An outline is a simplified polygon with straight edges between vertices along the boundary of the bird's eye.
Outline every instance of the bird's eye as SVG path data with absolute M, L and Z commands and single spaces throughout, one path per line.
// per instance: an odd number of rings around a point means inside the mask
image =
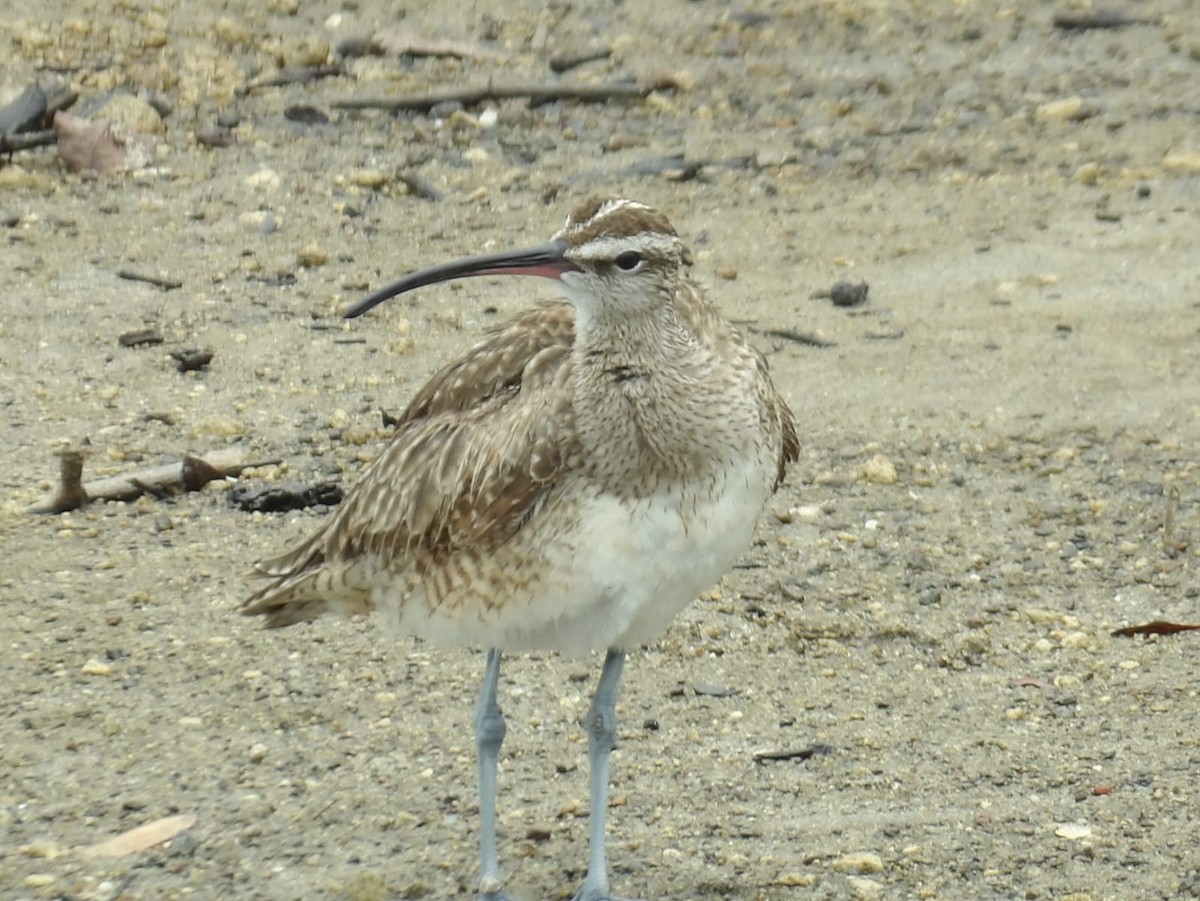
M 642 262 L 643 258 L 640 253 L 633 251 L 627 251 L 617 255 L 614 261 L 616 266 L 623 271 L 632 271 Z

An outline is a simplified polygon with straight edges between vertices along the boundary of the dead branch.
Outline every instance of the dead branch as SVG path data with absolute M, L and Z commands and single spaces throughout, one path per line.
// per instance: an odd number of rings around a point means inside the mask
M 303 66 L 285 67 L 273 74 L 248 83 L 238 88 L 238 94 L 243 96 L 261 89 L 302 84 L 325 78 L 340 76 L 345 73 L 343 67 L 338 64 L 323 65 L 313 66 Z
M 139 272 L 126 268 L 117 269 L 116 275 L 122 279 L 143 282 L 168 291 L 183 287 L 183 282 L 165 277 Z
M 159 497 L 198 490 L 212 480 L 237 475 L 247 468 L 277 464 L 278 460 L 246 460 L 246 450 L 238 447 L 221 448 L 201 457 L 187 456 L 180 461 L 125 474 L 83 483 L 82 474 L 84 460 L 92 453 L 89 447 L 79 446 L 57 452 L 60 459 L 60 485 L 40 502 L 27 508 L 27 513 L 59 513 L 77 509 L 92 501 L 103 500 L 131 501 L 146 493 Z
M 490 84 L 478 87 L 460 88 L 383 98 L 353 98 L 332 102 L 331 107 L 349 110 L 378 109 L 392 112 L 409 111 L 426 112 L 439 104 L 456 102 L 467 106 L 476 105 L 484 101 L 525 98 L 537 102 L 560 100 L 576 100 L 584 102 L 601 102 L 623 98 L 644 98 L 654 90 L 669 86 L 661 83 L 650 84 L 621 82 L 610 84 L 523 84 L 501 85 Z

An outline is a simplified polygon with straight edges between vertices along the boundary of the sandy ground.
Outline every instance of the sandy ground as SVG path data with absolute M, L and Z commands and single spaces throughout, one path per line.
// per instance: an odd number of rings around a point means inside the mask
M 610 823 L 615 891 L 644 898 L 1150 899 L 1200 896 L 1198 636 L 1114 638 L 1112 629 L 1153 620 L 1200 621 L 1200 105 L 1200 28 L 1189 0 L 1122 4 L 1142 24 L 1072 33 L 1054 27 L 1046 3 L 665 3 L 467 4 L 450 14 L 416 1 L 402 24 L 427 36 L 492 47 L 484 59 L 370 58 L 347 61 L 345 76 L 237 95 L 235 87 L 393 21 L 391 4 L 262 2 L 174 14 L 164 4 L 19 1 L 0 26 L 5 90 L 64 68 L 87 108 L 121 86 L 166 100 L 164 150 L 155 170 L 95 181 L 64 173 L 50 151 L 19 152 L 0 169 L 0 403 L 6 464 L 0 477 L 0 896 L 6 899 L 366 899 L 469 897 L 476 883 L 474 766 L 469 717 L 483 658 L 386 636 L 369 622 L 328 621 L 271 634 L 235 614 L 248 566 L 311 531 L 323 513 L 246 514 L 228 504 L 225 487 L 41 517 L 23 511 L 52 486 L 60 442 L 90 438 L 89 476 L 107 475 L 233 444 L 283 463 L 246 474 L 251 482 L 353 481 L 386 439 L 380 409 L 396 410 L 429 372 L 496 321 L 553 292 L 534 282 L 475 282 L 421 293 L 344 327 L 335 311 L 370 287 L 419 264 L 548 237 L 575 202 L 596 191 L 631 196 L 665 210 L 696 252 L 695 274 L 764 347 L 800 422 L 804 450 L 743 562 L 627 667 Z M 527 901 L 570 897 L 587 855 L 584 711 L 599 660 L 510 659 L 502 692 L 510 729 L 501 770 L 502 859 L 513 893 Z M 607 104 L 499 102 L 494 126 L 475 108 L 424 115 L 337 112 L 332 101 L 505 80 L 554 81 L 550 57 L 600 47 L 613 53 L 560 78 L 594 82 L 671 72 L 683 89 Z M 79 850 L 145 823 L 183 813 L 197 822 L 168 845 L 111 859 Z M 841 279 L 870 283 L 870 304 L 850 311 L 809 296 Z M 179 374 L 168 354 L 186 346 L 215 351 L 207 372 Z M 194 136 L 225 112 L 234 146 L 207 149 Z M 413 171 L 441 190 L 442 203 L 409 195 L 399 174 Z M 122 267 L 179 280 L 177 291 L 117 278 Z M 327 112 L 329 125 L 297 124 L 282 114 L 299 103 Z M 149 325 L 166 343 L 125 349 L 117 336 Z M 784 328 L 824 337 L 823 349 L 766 334 Z M 803 759 L 758 761 L 756 752 L 815 749 Z M 680 154 L 700 169 L 646 164 Z

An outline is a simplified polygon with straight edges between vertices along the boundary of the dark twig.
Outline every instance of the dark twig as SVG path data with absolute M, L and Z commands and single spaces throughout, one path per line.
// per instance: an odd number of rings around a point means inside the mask
M 608 58 L 612 51 L 608 47 L 600 49 L 561 55 L 550 59 L 548 63 L 550 69 L 554 72 L 560 74 L 587 63 Z
M 833 747 L 822 743 L 815 743 L 806 747 L 800 748 L 756 752 L 752 755 L 755 762 L 798 760 L 808 760 L 815 756 L 825 756 L 833 753 Z
M 1115 637 L 1129 637 L 1139 635 L 1170 635 L 1188 631 L 1200 631 L 1200 624 L 1194 623 L 1176 623 L 1167 621 L 1158 620 L 1122 628 L 1111 631 L 1111 635 Z
M 165 290 L 174 290 L 182 287 L 183 283 L 172 279 L 141 273 L 127 269 L 121 269 L 116 272 L 118 277 L 122 279 L 147 283 Z
M 1093 10 L 1081 12 L 1066 11 L 1055 13 L 1052 20 L 1055 27 L 1065 30 L 1078 31 L 1094 29 L 1111 29 L 1135 25 L 1156 25 L 1160 23 L 1156 20 L 1129 17 L 1120 12 L 1105 10 Z
M 376 97 L 352 98 L 332 102 L 332 108 L 351 110 L 376 109 L 394 112 L 407 111 L 425 112 L 443 103 L 460 103 L 466 106 L 476 105 L 487 100 L 496 100 L 526 98 L 536 102 L 559 100 L 577 100 L 583 102 L 604 102 L 609 100 L 627 98 L 642 98 L 664 85 L 631 83 L 606 84 L 520 84 L 502 85 L 490 84 L 478 87 L 457 88 L 391 97 Z
M 265 88 L 287 86 L 295 84 L 305 84 L 312 81 L 324 78 L 344 75 L 344 68 L 338 64 L 327 65 L 295 67 L 285 67 L 272 75 L 247 83 L 239 89 L 239 93 L 244 95 Z

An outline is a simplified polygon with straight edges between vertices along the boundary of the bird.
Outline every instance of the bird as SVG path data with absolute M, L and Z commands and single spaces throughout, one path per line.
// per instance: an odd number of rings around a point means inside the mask
M 596 197 L 576 206 L 550 241 L 529 248 L 470 257 L 415 271 L 365 297 L 344 312 L 351 319 L 398 295 L 437 283 L 477 276 L 528 275 L 555 280 L 564 298 L 540 303 L 489 333 L 470 350 L 440 369 L 412 397 L 386 447 L 365 469 L 347 497 L 311 536 L 280 555 L 256 563 L 253 575 L 263 583 L 240 607 L 272 629 L 315 619 L 324 613 L 373 614 L 386 625 L 441 645 L 486 651 L 484 673 L 473 721 L 479 776 L 480 901 L 510 901 L 501 877 L 496 829 L 497 771 L 506 725 L 497 697 L 502 655 L 533 650 L 557 652 L 566 657 L 605 654 L 585 721 L 589 762 L 589 848 L 586 876 L 573 901 L 611 901 L 605 829 L 610 755 L 616 740 L 616 703 L 627 652 L 657 640 L 678 612 L 718 581 L 752 542 L 757 522 L 800 451 L 793 411 L 773 383 L 767 359 L 718 309 L 688 272 L 693 259 L 665 214 L 644 204 L 620 197 Z

